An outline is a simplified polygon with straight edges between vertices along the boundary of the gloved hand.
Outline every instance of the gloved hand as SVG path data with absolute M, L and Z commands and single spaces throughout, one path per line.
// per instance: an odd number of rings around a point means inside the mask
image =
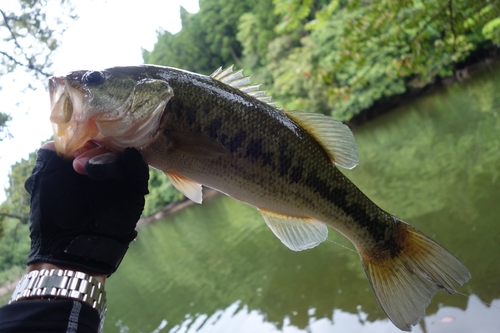
M 74 171 L 71 161 L 63 161 L 53 150 L 39 149 L 36 163 L 31 176 L 26 180 L 25 188 L 31 195 L 30 227 L 31 249 L 27 263 L 44 262 L 78 268 L 88 271 L 109 275 L 116 271 L 128 248 L 129 244 L 137 235 L 135 227 L 144 207 L 145 201 L 144 197 L 148 192 L 149 170 L 139 151 L 133 148 L 126 148 L 122 154 L 110 153 L 94 157 L 85 166 L 86 175 L 81 175 Z

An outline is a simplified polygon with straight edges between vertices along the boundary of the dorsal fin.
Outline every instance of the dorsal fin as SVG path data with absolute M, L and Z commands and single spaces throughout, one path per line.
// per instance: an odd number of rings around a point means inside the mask
M 285 111 L 288 117 L 292 119 L 303 128 L 318 141 L 327 153 L 334 164 L 349 169 L 354 168 L 358 163 L 357 149 L 355 139 L 353 134 L 347 125 L 328 116 L 321 114 L 296 111 Z
M 296 111 L 284 111 L 290 118 L 302 127 L 319 142 L 329 156 L 332 162 L 339 166 L 349 169 L 354 168 L 358 163 L 356 143 L 353 135 L 349 128 L 341 122 L 337 121 L 330 117 L 321 114 Z M 266 91 L 260 90 L 260 85 L 254 85 L 250 84 L 250 76 L 244 76 L 242 72 L 244 70 L 233 71 L 233 64 L 223 70 L 221 66 L 209 76 L 221 82 L 237 89 L 275 108 L 277 103 L 271 102 L 271 97 L 266 95 Z M 280 107 L 276 109 L 282 110 Z
M 210 77 L 221 82 L 226 84 L 243 92 L 275 108 L 277 103 L 271 102 L 271 97 L 266 95 L 266 91 L 260 90 L 260 84 L 250 84 L 250 76 L 243 76 L 243 70 L 233 71 L 233 64 L 223 70 L 222 67 L 220 67 L 210 75 Z

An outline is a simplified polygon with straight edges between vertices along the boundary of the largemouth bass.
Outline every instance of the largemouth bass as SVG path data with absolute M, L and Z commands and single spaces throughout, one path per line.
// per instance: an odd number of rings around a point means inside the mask
M 442 289 L 450 293 L 470 279 L 470 274 L 466 267 L 445 249 L 408 224 L 378 207 L 338 170 L 336 166 L 351 169 L 358 164 L 356 144 L 352 133 L 346 125 L 320 114 L 285 111 L 277 108 L 241 71 L 233 72 L 231 67 L 206 76 L 168 67 L 146 65 L 134 67 L 118 67 L 97 71 L 76 71 L 61 77 L 52 77 L 49 81 L 55 144 L 59 154 L 68 158 L 89 139 L 118 151 L 130 146 L 139 148 L 148 164 L 164 172 L 177 189 L 197 203 L 202 203 L 202 185 L 212 188 L 258 208 L 270 229 L 290 249 L 298 251 L 314 247 L 327 239 L 327 225 L 339 231 L 355 245 L 376 298 L 391 321 L 400 329 L 408 331 L 421 320 L 433 295 Z

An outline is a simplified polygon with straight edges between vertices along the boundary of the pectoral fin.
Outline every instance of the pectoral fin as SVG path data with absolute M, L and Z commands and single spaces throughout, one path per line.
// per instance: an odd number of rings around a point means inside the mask
M 200 158 L 213 158 L 229 154 L 229 151 L 217 140 L 207 135 L 199 133 L 191 132 L 171 131 L 166 133 L 170 142 L 170 148 L 181 153 Z
M 277 237 L 289 248 L 294 251 L 299 251 L 314 247 L 321 243 L 327 238 L 328 232 L 327 227 L 324 223 L 308 218 L 294 217 L 278 214 L 264 210 L 260 210 L 263 217 L 266 223 Z
M 174 173 L 170 173 L 166 172 L 165 174 L 167 175 L 170 181 L 174 186 L 178 190 L 182 193 L 188 198 L 196 203 L 201 204 L 203 199 L 202 190 L 202 185 L 195 182 L 181 175 Z

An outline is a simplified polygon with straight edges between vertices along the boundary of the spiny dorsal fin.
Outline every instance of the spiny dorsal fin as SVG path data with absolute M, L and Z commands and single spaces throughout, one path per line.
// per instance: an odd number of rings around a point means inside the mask
M 243 92 L 275 108 L 277 103 L 271 102 L 271 96 L 266 96 L 266 92 L 259 89 L 261 85 L 250 84 L 250 76 L 243 76 L 243 70 L 233 71 L 233 65 L 232 65 L 223 70 L 222 67 L 220 67 L 210 75 L 210 77 L 221 82 L 238 89 Z

